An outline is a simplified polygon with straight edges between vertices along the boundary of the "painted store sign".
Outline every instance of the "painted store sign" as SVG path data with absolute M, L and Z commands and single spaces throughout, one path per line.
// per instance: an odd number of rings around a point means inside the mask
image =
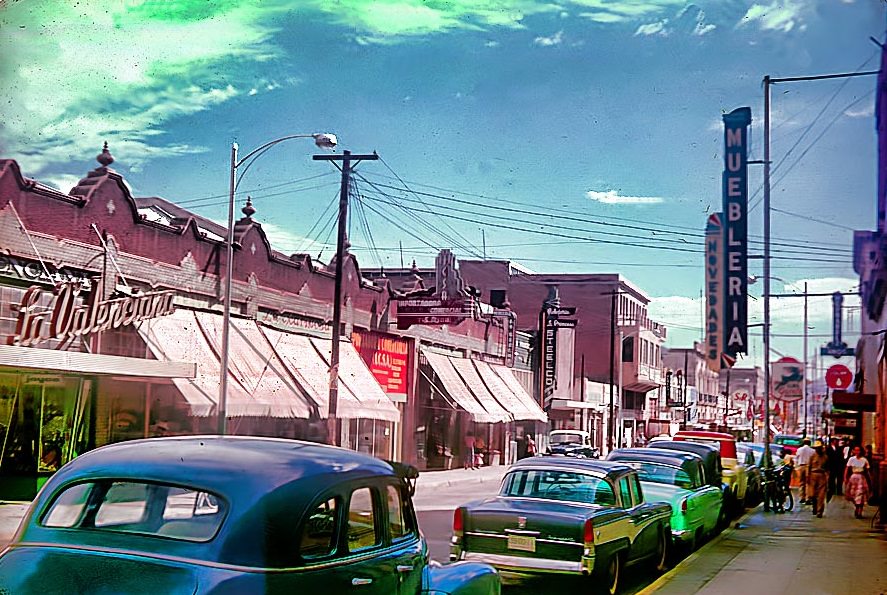
M 353 332 L 352 337 L 352 343 L 370 370 L 377 381 L 389 397 L 396 402 L 406 402 L 409 383 L 409 359 L 410 345 L 409 341 L 402 339 L 369 332 Z

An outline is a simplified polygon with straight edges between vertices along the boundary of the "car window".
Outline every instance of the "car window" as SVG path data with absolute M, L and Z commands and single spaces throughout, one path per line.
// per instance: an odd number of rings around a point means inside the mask
M 630 508 L 633 506 L 628 476 L 625 476 L 620 479 L 619 484 L 620 500 L 623 508 Z
M 508 474 L 499 495 L 510 497 L 517 497 L 566 501 L 610 506 L 615 505 L 616 501 L 612 487 L 605 479 L 582 473 L 554 470 L 533 470 L 517 470 Z
M 405 503 L 402 499 L 401 489 L 393 485 L 386 486 L 388 514 L 388 523 L 390 538 L 394 540 L 411 535 L 410 517 L 404 507 Z
M 635 504 L 640 504 L 643 500 L 641 485 L 637 476 L 632 476 L 630 486 L 633 500 Z
M 333 555 L 336 549 L 336 533 L 338 505 L 336 498 L 331 498 L 318 504 L 308 516 L 303 525 L 299 541 L 299 555 L 304 559 L 320 558 Z
M 198 489 L 153 483 L 121 481 L 114 482 L 104 481 L 73 485 L 63 490 L 55 499 L 40 523 L 45 526 L 136 533 L 190 541 L 208 541 L 216 535 L 227 511 L 227 504 L 220 497 Z
M 373 495 L 370 488 L 360 488 L 351 493 L 348 512 L 348 525 L 347 532 L 348 548 L 351 553 L 375 546 L 381 543 L 379 531 L 376 521 L 376 515 L 374 509 Z

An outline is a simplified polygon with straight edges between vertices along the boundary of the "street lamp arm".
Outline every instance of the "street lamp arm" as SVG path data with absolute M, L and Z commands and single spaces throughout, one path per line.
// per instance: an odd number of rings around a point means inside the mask
M 325 133 L 314 133 L 312 134 L 296 134 L 284 136 L 267 142 L 252 151 L 243 157 L 235 164 L 235 168 L 238 168 L 249 159 L 261 151 L 268 148 L 285 141 L 298 138 L 313 138 L 318 146 L 326 148 L 334 148 L 337 143 L 336 135 Z

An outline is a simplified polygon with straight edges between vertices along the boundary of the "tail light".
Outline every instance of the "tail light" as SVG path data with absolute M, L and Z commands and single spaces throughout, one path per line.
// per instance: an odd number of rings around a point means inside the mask
M 586 546 L 590 546 L 594 544 L 594 528 L 592 520 L 588 518 L 585 522 L 583 530 L 583 541 Z
M 689 499 L 685 498 L 681 501 L 681 511 L 682 513 L 686 513 L 688 509 L 688 500 Z
M 461 534 L 464 529 L 464 515 L 465 509 L 460 507 L 455 510 L 453 518 L 453 532 L 457 534 Z

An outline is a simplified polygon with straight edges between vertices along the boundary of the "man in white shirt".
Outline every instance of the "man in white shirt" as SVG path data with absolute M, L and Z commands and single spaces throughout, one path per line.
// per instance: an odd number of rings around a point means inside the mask
M 801 504 L 807 504 L 811 502 L 812 498 L 812 494 L 808 492 L 809 466 L 810 460 L 815 451 L 810 445 L 810 439 L 804 438 L 802 442 L 802 446 L 798 449 L 795 455 L 795 465 L 798 472 L 798 476 L 800 485 L 799 492 Z

